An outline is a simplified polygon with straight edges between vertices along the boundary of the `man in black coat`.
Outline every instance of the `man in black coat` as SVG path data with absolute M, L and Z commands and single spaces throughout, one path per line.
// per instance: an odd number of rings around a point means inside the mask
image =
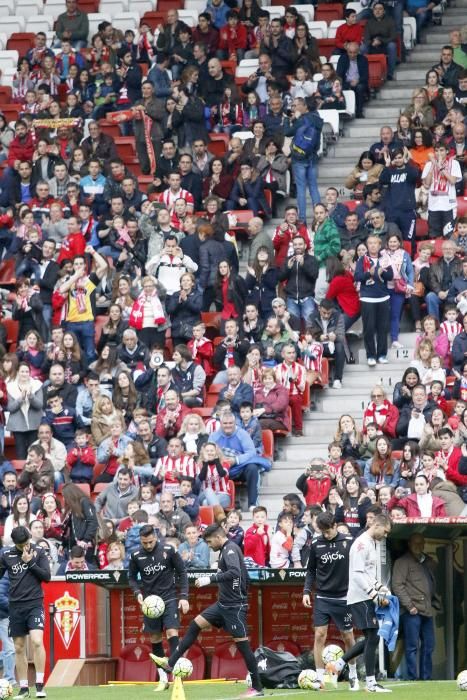
M 341 78 L 344 90 L 353 90 L 356 102 L 356 117 L 359 118 L 363 117 L 363 105 L 368 98 L 369 90 L 369 70 L 367 58 L 359 53 L 360 49 L 358 43 L 350 42 L 346 49 L 346 53 L 340 56 L 336 70 L 337 75 Z
M 52 318 L 52 295 L 59 275 L 60 269 L 58 264 L 54 259 L 56 248 L 56 242 L 51 239 L 45 239 L 42 244 L 42 258 L 39 264 L 34 281 L 39 287 L 40 291 L 39 295 L 42 301 L 43 307 L 43 315 L 48 331 L 50 331 Z
M 438 407 L 435 402 L 427 398 L 426 389 L 422 384 L 415 386 L 412 390 L 412 399 L 411 403 L 403 407 L 400 414 L 396 429 L 397 437 L 404 442 L 408 439 L 418 441 L 420 440 L 424 427 L 430 421 L 434 409 Z
M 287 301 L 287 308 L 289 313 L 302 320 L 306 324 L 309 318 L 314 311 L 316 307 L 314 299 L 315 287 L 319 272 L 319 267 L 317 259 L 306 251 L 306 242 L 301 236 L 297 236 L 292 240 L 293 250 L 293 255 L 288 257 L 279 273 L 279 281 L 286 281 L 285 290 Z
M 180 159 L 178 165 L 178 169 L 181 176 L 181 187 L 191 193 L 194 199 L 195 211 L 200 211 L 202 208 L 202 180 L 201 176 L 193 172 L 192 168 L 193 164 L 193 159 L 190 153 L 185 153 L 180 156 Z

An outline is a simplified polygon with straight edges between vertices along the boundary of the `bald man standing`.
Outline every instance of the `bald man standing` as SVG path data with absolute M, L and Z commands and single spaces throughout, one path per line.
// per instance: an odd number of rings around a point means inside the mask
M 274 258 L 274 250 L 271 237 L 263 228 L 263 220 L 259 217 L 253 217 L 248 223 L 248 238 L 250 242 L 248 261 L 248 265 L 252 266 L 255 260 L 257 252 L 260 247 L 266 247 L 270 254 L 272 261 Z

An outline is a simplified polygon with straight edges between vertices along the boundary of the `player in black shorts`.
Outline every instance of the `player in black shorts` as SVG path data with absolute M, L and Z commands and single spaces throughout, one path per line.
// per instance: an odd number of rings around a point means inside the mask
M 47 698 L 44 688 L 44 677 L 46 654 L 43 642 L 44 623 L 45 619 L 44 612 L 42 582 L 48 582 L 51 577 L 49 562 L 44 551 L 30 542 L 31 536 L 28 529 L 22 526 L 13 528 L 11 535 L 14 546 L 2 550 L 0 554 L 0 579 L 7 571 L 10 582 L 9 605 L 9 636 L 13 638 L 16 656 L 16 668 L 21 688 L 15 698 L 29 698 L 28 675 L 28 662 L 25 649 L 26 637 L 29 636 L 33 650 L 33 656 L 36 675 L 36 698 Z
M 171 654 L 176 650 L 179 640 L 178 631 L 180 626 L 179 609 L 184 615 L 189 611 L 188 594 L 188 580 L 184 562 L 173 546 L 158 539 L 154 528 L 150 525 L 144 525 L 140 531 L 141 548 L 131 555 L 129 566 L 129 583 L 141 606 L 145 597 L 153 594 L 159 596 L 164 600 L 165 608 L 164 614 L 160 618 L 154 619 L 144 617 L 144 630 L 150 633 L 153 654 L 157 657 L 163 656 L 162 633 L 165 630 Z M 162 668 L 159 673 L 159 682 L 156 687 L 156 691 L 166 690 L 169 686 L 166 674 Z M 180 588 L 180 599 L 177 601 L 177 581 Z
M 262 696 L 263 692 L 256 661 L 248 640 L 247 624 L 248 598 L 248 576 L 241 549 L 234 543 L 228 539 L 224 530 L 221 526 L 215 524 L 206 528 L 203 537 L 213 551 L 220 551 L 217 573 L 200 575 L 194 584 L 198 588 L 215 583 L 219 585 L 218 601 L 207 608 L 191 622 L 186 633 L 175 652 L 168 658 L 162 657 L 153 659 L 161 667 L 171 671 L 177 661 L 193 644 L 202 630 L 212 626 L 223 629 L 232 636 L 237 647 L 244 659 L 252 680 L 252 687 L 241 697 L 251 697 Z
M 316 588 L 313 613 L 315 633 L 313 650 L 318 680 L 323 685 L 325 670 L 322 655 L 326 642 L 329 622 L 332 620 L 341 633 L 346 650 L 351 649 L 355 643 L 352 626 L 352 615 L 346 601 L 348 585 L 349 553 L 353 540 L 351 536 L 339 533 L 334 516 L 328 512 L 317 515 L 316 527 L 322 534 L 312 540 L 302 601 L 305 608 L 311 608 L 311 593 L 314 583 Z M 349 665 L 349 678 L 350 690 L 359 691 L 356 663 Z

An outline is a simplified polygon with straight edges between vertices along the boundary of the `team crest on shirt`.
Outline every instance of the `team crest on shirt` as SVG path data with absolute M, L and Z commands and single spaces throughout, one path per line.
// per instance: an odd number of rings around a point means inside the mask
M 347 542 L 344 541 L 342 544 L 344 548 L 345 550 L 347 546 Z
M 167 559 L 167 553 L 165 552 L 163 552 L 163 558 L 166 559 Z

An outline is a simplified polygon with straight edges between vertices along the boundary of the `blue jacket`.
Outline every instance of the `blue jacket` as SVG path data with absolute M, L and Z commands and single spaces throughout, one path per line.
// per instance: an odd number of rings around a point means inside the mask
M 384 474 L 383 481 L 385 485 L 395 488 L 399 485 L 400 477 L 400 472 L 398 463 L 394 463 L 393 474 Z M 368 460 L 365 465 L 364 474 L 364 478 L 367 483 L 369 488 L 372 488 L 376 485 L 377 481 L 376 477 L 371 473 L 371 460 Z
M 389 651 L 394 651 L 397 642 L 399 623 L 399 601 L 397 597 L 393 595 L 387 596 L 390 605 L 386 606 L 376 606 L 376 613 L 378 620 L 382 623 L 378 631 L 378 635 L 383 638 Z
M 208 545 L 204 540 L 200 539 L 193 548 L 185 541 L 181 543 L 178 549 L 180 556 L 185 552 L 193 552 L 193 558 L 190 560 L 184 560 L 187 569 L 210 569 L 210 553 Z
M 360 298 L 368 298 L 381 299 L 388 296 L 388 289 L 386 284 L 388 281 L 393 279 L 393 271 L 391 267 L 389 267 L 381 273 L 381 280 L 377 272 L 375 274 L 373 278 L 374 284 L 367 284 L 371 279 L 370 273 L 364 270 L 364 266 L 365 256 L 361 256 L 357 261 L 354 277 L 355 282 L 361 282 L 360 293 Z M 376 266 L 379 267 L 379 261 Z
M 223 2 L 219 6 L 215 6 L 209 1 L 206 6 L 205 11 L 211 15 L 213 25 L 216 29 L 220 29 L 227 24 L 227 13 L 232 9 Z
M 359 84 L 362 85 L 368 89 L 369 77 L 369 70 L 368 61 L 366 57 L 362 55 L 357 55 L 357 65 L 359 76 Z M 351 87 L 347 81 L 346 76 L 350 64 L 350 60 L 347 54 L 342 54 L 339 59 L 336 68 L 336 72 L 343 82 L 344 89 L 348 89 Z
M 10 583 L 8 573 L 4 573 L 6 574 L 0 580 L 0 620 L 4 619 L 9 617 L 9 597 Z
M 161 69 L 157 64 L 154 64 L 147 75 L 147 80 L 154 86 L 154 96 L 161 98 L 165 98 L 172 94 L 172 90 L 171 82 L 167 72 L 165 69 Z
M 230 401 L 232 411 L 237 417 L 239 414 L 241 402 L 242 403 L 246 401 L 254 403 L 254 399 L 253 390 L 251 385 L 244 382 L 240 382 L 236 389 L 234 396 Z M 219 395 L 219 399 L 222 400 L 225 398 L 225 394 L 228 389 L 228 385 L 220 391 Z
M 241 418 L 237 418 L 237 423 L 238 427 L 243 429 L 249 434 L 253 441 L 258 455 L 262 455 L 263 453 L 262 431 L 261 426 L 259 420 L 256 416 L 252 416 L 247 425 L 242 422 Z
M 294 137 L 298 129 L 309 124 L 310 124 L 320 131 L 322 131 L 324 122 L 323 121 L 317 112 L 312 112 L 308 111 L 303 114 L 296 120 L 291 123 L 289 119 L 285 120 L 284 127 L 284 135 Z M 317 153 L 315 153 L 310 156 L 310 161 L 317 160 Z M 292 156 L 292 161 L 297 159 L 292 149 L 291 158 Z
M 221 429 L 211 434 L 211 441 L 218 445 L 224 454 L 228 457 L 235 457 L 237 462 L 229 469 L 229 478 L 235 479 L 240 477 L 244 468 L 249 464 L 255 464 L 259 465 L 262 471 L 270 471 L 272 465 L 269 460 L 257 455 L 255 446 L 249 434 L 243 429 L 237 427 L 235 431 L 232 435 L 226 435 Z

